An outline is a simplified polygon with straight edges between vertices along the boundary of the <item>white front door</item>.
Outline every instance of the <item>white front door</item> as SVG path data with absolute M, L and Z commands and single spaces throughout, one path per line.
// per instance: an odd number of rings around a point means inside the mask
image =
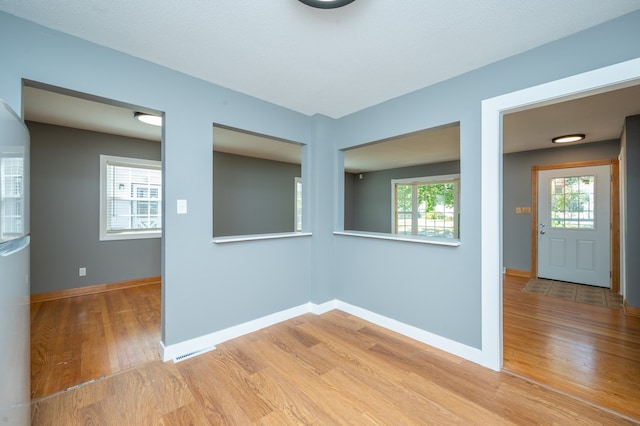
M 610 165 L 547 170 L 538 171 L 538 277 L 610 288 Z

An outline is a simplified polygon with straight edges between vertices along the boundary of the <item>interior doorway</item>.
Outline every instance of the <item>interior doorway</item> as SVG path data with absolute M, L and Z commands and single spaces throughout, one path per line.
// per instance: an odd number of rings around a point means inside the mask
M 506 289 L 502 287 L 503 255 L 503 225 L 504 221 L 503 206 L 503 117 L 509 113 L 562 102 L 638 85 L 640 81 L 640 58 L 618 64 L 489 99 L 482 102 L 481 182 L 482 198 L 481 206 L 482 292 L 482 319 L 483 353 L 486 365 L 498 370 L 502 370 L 504 357 L 503 332 L 508 323 L 503 324 L 503 293 Z M 529 345 L 529 340 L 526 335 L 522 344 Z M 495 214 L 496 206 L 499 206 L 499 215 Z M 543 350 L 543 354 L 549 354 L 549 350 Z M 551 357 L 560 357 L 552 352 Z
M 135 113 L 146 112 L 162 118 L 161 112 L 37 82 L 25 81 L 23 88 L 24 117 L 31 136 L 31 226 L 33 246 L 31 252 L 31 347 L 32 397 L 37 398 L 128 368 L 152 357 L 158 358 L 157 345 L 160 340 L 161 260 L 162 232 L 159 225 L 162 212 L 162 193 L 160 185 L 162 127 L 143 124 Z M 136 168 L 122 159 L 136 160 Z M 103 229 L 111 238 L 102 237 Z
M 482 101 L 481 174 L 481 186 L 482 196 L 480 208 L 481 222 L 481 236 L 482 342 L 482 356 L 484 365 L 498 371 L 502 368 L 503 358 L 502 291 L 503 251 L 503 216 L 502 211 L 503 145 L 502 124 L 503 116 L 507 113 L 545 104 L 550 104 L 632 86 L 637 86 L 640 82 L 640 59 L 635 59 L 499 96 Z M 500 213 L 495 214 L 497 205 Z

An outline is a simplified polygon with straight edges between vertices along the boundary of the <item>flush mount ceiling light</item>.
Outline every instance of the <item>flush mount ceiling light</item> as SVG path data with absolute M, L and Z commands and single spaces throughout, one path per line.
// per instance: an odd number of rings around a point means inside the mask
M 157 115 L 154 115 L 146 113 L 139 112 L 135 112 L 133 117 L 143 123 L 155 126 L 162 126 L 162 117 Z
M 355 0 L 298 0 L 301 2 L 309 6 L 316 8 L 325 9 L 329 9 L 338 8 L 350 4 Z
M 569 135 L 566 135 L 553 138 L 552 141 L 554 143 L 559 144 L 575 142 L 585 139 L 585 135 L 583 134 L 573 134 Z

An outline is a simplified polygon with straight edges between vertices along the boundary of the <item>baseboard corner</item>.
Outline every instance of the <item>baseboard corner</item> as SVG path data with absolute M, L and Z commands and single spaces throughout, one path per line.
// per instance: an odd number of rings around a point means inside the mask
M 626 300 L 623 303 L 623 307 L 625 315 L 637 317 L 640 317 L 640 308 L 636 307 L 629 306 Z
M 506 268 L 505 269 L 505 275 L 517 277 L 526 278 L 531 278 L 531 274 L 529 271 Z

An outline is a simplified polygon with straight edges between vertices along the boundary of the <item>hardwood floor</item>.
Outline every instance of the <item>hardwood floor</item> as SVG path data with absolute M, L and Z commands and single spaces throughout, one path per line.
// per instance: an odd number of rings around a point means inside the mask
M 520 291 L 528 279 L 506 276 L 503 282 L 504 304 L 503 310 L 504 350 L 504 369 L 529 378 L 585 400 L 640 419 L 640 317 L 624 316 L 624 311 Z
M 74 386 L 158 359 L 158 347 L 160 339 L 160 317 L 161 295 L 160 284 L 151 284 L 95 294 L 31 303 L 31 396 L 35 400 Z
M 93 424 L 109 425 L 306 424 L 583 424 L 635 424 L 632 420 L 509 373 L 492 371 L 397 334 L 340 311 L 333 311 L 319 316 L 307 314 L 221 344 L 215 350 L 176 364 L 151 361 L 110 376 L 33 402 L 33 425 L 70 425 Z

